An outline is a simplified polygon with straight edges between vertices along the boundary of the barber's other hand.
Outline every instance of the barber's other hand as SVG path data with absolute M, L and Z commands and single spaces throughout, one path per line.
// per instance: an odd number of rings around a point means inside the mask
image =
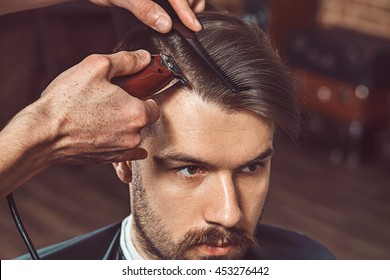
M 110 79 L 116 76 L 126 75 L 135 73 L 146 67 L 150 61 L 150 54 L 145 51 L 129 52 L 122 51 L 111 55 L 91 55 L 75 66 L 62 73 L 47 87 L 42 96 L 35 104 L 35 115 L 41 118 L 42 122 L 48 122 L 48 131 L 44 132 L 49 134 L 53 138 L 54 148 L 52 152 L 56 160 L 76 162 L 110 162 L 145 158 L 148 154 L 144 149 L 137 148 L 141 141 L 141 130 L 144 126 L 157 120 L 159 115 L 156 103 L 151 100 L 143 101 L 130 95 L 117 86 L 110 83 Z
M 140 20 L 149 26 L 160 32 L 165 33 L 169 32 L 172 26 L 171 20 L 167 13 L 157 4 L 151 0 L 89 0 L 92 2 L 99 5 L 110 6 L 116 6 L 124 8 L 128 10 L 136 16 Z M 196 18 L 194 14 L 203 11 L 205 7 L 205 0 L 168 0 L 171 5 L 178 15 L 181 20 L 187 27 L 196 32 L 201 30 L 201 26 Z

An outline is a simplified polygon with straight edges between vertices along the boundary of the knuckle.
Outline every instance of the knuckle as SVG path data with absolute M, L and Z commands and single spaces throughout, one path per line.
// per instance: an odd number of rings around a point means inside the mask
M 132 52 L 122 51 L 121 51 L 117 53 L 118 57 L 119 55 L 122 62 L 123 60 L 125 64 L 128 65 L 129 68 L 133 68 L 137 66 L 137 54 Z
M 131 142 L 130 144 L 132 148 L 136 147 L 140 145 L 142 141 L 142 137 L 140 133 L 139 133 L 132 135 Z
M 140 129 L 141 128 L 142 128 L 148 124 L 148 121 L 146 113 L 144 106 L 136 106 L 138 107 L 134 108 L 133 115 L 133 126 Z
M 140 2 L 137 8 L 137 17 L 142 21 L 147 21 L 151 18 L 157 13 L 157 9 L 154 3 L 152 2 L 146 1 L 144 2 Z
M 91 54 L 93 55 L 88 56 L 84 61 L 91 69 L 100 72 L 108 72 L 111 67 L 111 61 L 108 56 L 96 54 Z

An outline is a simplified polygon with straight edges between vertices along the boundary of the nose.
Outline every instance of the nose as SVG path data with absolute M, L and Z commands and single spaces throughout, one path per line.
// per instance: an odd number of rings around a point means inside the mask
M 207 200 L 207 204 L 204 211 L 204 217 L 205 221 L 211 224 L 217 224 L 224 227 L 229 228 L 236 226 L 243 218 L 243 214 L 240 207 L 239 198 L 232 176 L 229 174 L 220 174 L 222 175 L 217 175 L 209 182 L 209 186 L 210 192 Z

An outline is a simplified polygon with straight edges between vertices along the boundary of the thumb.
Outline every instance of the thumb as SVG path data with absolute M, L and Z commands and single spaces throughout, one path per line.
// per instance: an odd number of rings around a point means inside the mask
M 150 63 L 151 57 L 148 51 L 142 50 L 138 50 L 133 52 L 122 51 L 106 56 L 109 58 L 111 66 L 107 76 L 109 80 L 114 77 L 128 75 L 136 73 L 140 71 L 146 67 Z
M 159 118 L 160 112 L 159 114 L 159 109 L 155 101 L 150 99 L 149 99 L 144 102 L 144 103 L 146 114 L 146 119 L 147 119 L 149 124 L 154 122 Z

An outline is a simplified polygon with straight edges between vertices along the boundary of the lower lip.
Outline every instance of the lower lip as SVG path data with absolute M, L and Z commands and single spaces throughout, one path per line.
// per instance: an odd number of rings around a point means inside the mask
M 220 246 L 222 247 L 214 246 L 200 245 L 199 247 L 198 245 L 198 250 L 202 253 L 206 255 L 213 256 L 223 256 L 228 254 L 233 250 L 233 246 Z

